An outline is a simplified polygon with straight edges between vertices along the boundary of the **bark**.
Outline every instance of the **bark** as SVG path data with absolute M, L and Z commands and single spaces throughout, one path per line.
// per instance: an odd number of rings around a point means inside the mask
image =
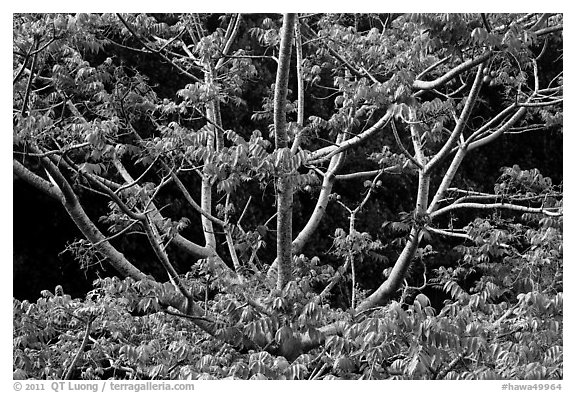
M 304 87 L 303 66 L 302 39 L 300 29 L 300 23 L 297 19 L 295 23 L 295 36 L 296 58 L 296 68 L 298 92 L 298 107 L 297 118 L 298 130 L 293 142 L 291 149 L 292 155 L 297 152 L 301 142 L 302 134 L 302 130 L 304 123 Z
M 467 71 L 475 66 L 480 64 L 489 59 L 493 52 L 489 51 L 475 58 L 469 60 L 455 67 L 442 76 L 432 81 L 427 81 L 415 80 L 413 83 L 413 89 L 428 90 L 435 89 L 443 85 L 463 72 Z
M 174 182 L 180 191 L 183 195 L 185 199 L 191 207 L 203 216 L 219 226 L 224 227 L 226 226 L 226 223 L 220 219 L 212 215 L 208 212 L 203 210 L 194 200 L 188 191 L 185 186 L 174 172 L 171 172 L 171 177 Z
M 107 260 L 122 276 L 131 277 L 137 280 L 145 278 L 145 274 L 143 273 L 126 259 L 123 254 L 113 247 L 104 235 L 100 231 L 84 211 L 75 193 L 68 182 L 58 168 L 51 162 L 49 158 L 41 157 L 41 163 L 60 189 L 63 197 L 61 201 L 68 214 L 83 234 Z
M 185 238 L 181 234 L 176 234 L 173 238 L 171 243 L 195 258 L 203 258 L 216 257 L 220 259 L 214 249 L 199 245 Z M 114 165 L 126 183 L 140 190 L 140 185 L 136 183 L 134 179 L 119 160 L 115 160 Z M 165 219 L 152 200 L 149 205 L 151 211 L 150 214 L 150 218 L 159 229 L 162 227 L 161 223 L 163 223 Z M 173 178 L 178 187 L 181 189 L 180 186 L 184 187 L 175 174 Z M 114 184 L 108 184 L 109 187 L 119 188 L 124 186 Z M 196 203 L 195 205 L 199 211 L 202 211 L 200 207 Z M 102 178 L 98 179 L 102 181 L 106 180 Z M 165 165 L 165 169 L 171 169 L 166 166 Z
M 296 237 L 292 242 L 292 254 L 300 253 L 317 229 L 325 214 L 326 210 L 336 177 L 336 173 L 344 160 L 344 153 L 340 153 L 332 157 L 324 177 L 320 192 L 313 211 L 306 224 Z M 266 276 L 270 279 L 277 279 L 278 258 L 276 258 L 271 265 Z M 339 140 L 342 135 L 337 139 Z
M 299 233 L 292 243 L 292 250 L 295 254 L 300 252 L 315 232 L 324 216 L 329 201 L 329 197 L 332 191 L 335 179 L 335 174 L 341 165 L 343 156 L 343 153 L 333 156 L 324 177 L 319 196 L 312 214 L 303 229 Z
M 480 139 L 476 140 L 472 142 L 468 145 L 468 151 L 470 151 L 493 141 L 502 135 L 506 131 L 508 130 L 518 121 L 526 114 L 527 110 L 525 107 L 522 107 L 502 126 L 494 132 Z
M 244 278 L 242 272 L 242 266 L 239 259 L 236 251 L 234 246 L 235 246 L 230 227 L 226 226 L 224 229 L 226 240 L 230 255 L 233 263 L 234 269 L 238 276 L 240 283 L 244 283 Z
M 419 237 L 422 226 L 418 221 L 426 212 L 428 205 L 428 198 L 430 182 L 430 176 L 424 170 L 420 170 L 417 202 L 414 217 L 415 224 L 413 225 L 405 246 L 393 267 L 389 277 L 379 288 L 356 307 L 355 312 L 360 312 L 373 307 L 386 304 L 396 293 L 400 288 L 412 261 L 419 244 Z M 420 161 L 424 159 L 418 141 L 414 140 L 415 144 L 416 154 Z
M 425 213 L 428 207 L 428 201 L 430 181 L 430 175 L 423 172 L 422 170 L 419 175 L 419 183 L 418 190 L 417 203 L 415 213 L 415 220 L 419 216 Z
M 100 253 L 107 257 L 107 261 L 124 277 L 131 277 L 137 280 L 147 277 L 142 272 L 133 265 L 115 248 L 107 241 L 105 237 L 94 224 L 91 219 L 87 216 L 80 204 L 76 202 L 65 202 L 64 207 L 76 225 L 87 239 L 93 244 Z
M 219 258 L 215 250 L 208 247 L 203 247 L 185 238 L 182 235 L 178 234 L 173 238 L 171 243 L 192 256 L 198 258 L 206 258 L 215 257 Z
M 277 248 L 278 270 L 277 288 L 282 289 L 291 278 L 292 268 L 292 215 L 293 193 L 290 171 L 284 170 L 277 182 Z M 289 148 L 289 141 L 286 128 L 286 100 L 288 83 L 291 48 L 291 43 L 294 31 L 295 14 L 285 14 L 283 22 L 283 30 L 281 38 L 279 58 L 279 64 L 276 77 L 274 105 L 275 144 L 277 150 Z
M 434 218 L 451 211 L 459 209 L 477 209 L 492 210 L 490 209 L 499 210 L 511 210 L 526 213 L 543 214 L 547 216 L 555 217 L 562 216 L 562 210 L 559 208 L 552 208 L 548 209 L 543 207 L 536 208 L 508 203 L 479 203 L 470 202 L 466 203 L 460 203 L 449 205 L 432 213 L 429 217 Z
M 29 170 L 23 165 L 18 161 L 14 159 L 13 162 L 13 170 L 16 175 L 22 179 L 42 192 L 59 201 L 63 201 L 63 195 L 61 191 L 58 186 L 45 180 L 39 176 L 35 174 Z
M 441 183 L 434 197 L 427 210 L 428 215 L 435 210 L 438 204 L 444 196 L 446 191 L 450 186 L 467 152 L 466 146 L 462 146 L 462 147 L 458 149 L 456 154 L 452 161 L 450 166 L 443 178 Z
M 386 304 L 396 293 L 396 292 L 400 287 L 405 277 L 407 271 L 411 264 L 414 254 L 417 249 L 418 245 L 419 229 L 412 227 L 407 243 L 397 260 L 387 280 L 374 292 L 356 307 L 355 311 L 360 312 L 373 307 Z
M 217 150 L 221 148 L 223 143 L 221 133 L 217 127 L 213 124 L 218 124 L 217 121 L 216 99 L 209 102 L 206 106 L 206 116 L 209 121 L 208 127 L 212 130 L 212 136 L 208 141 L 208 147 Z M 212 215 L 212 183 L 208 176 L 204 174 L 202 179 L 201 190 L 201 206 L 202 210 Z M 216 249 L 216 239 L 212 221 L 202 214 L 201 218 L 206 247 Z M 204 65 L 210 70 L 205 73 L 205 84 L 209 85 L 213 83 L 213 77 L 211 68 L 211 64 Z
M 312 152 L 308 158 L 308 164 L 315 164 L 326 161 L 335 155 L 359 144 L 365 141 L 386 126 L 393 116 L 393 110 L 388 110 L 386 114 L 381 118 L 372 126 L 363 132 L 348 139 L 341 143 L 325 147 Z
M 211 214 L 212 206 L 212 185 L 210 179 L 204 175 L 202 180 L 201 189 L 201 206 L 202 210 L 207 212 Z M 214 229 L 212 221 L 208 218 L 203 215 L 201 217 L 203 230 L 205 239 L 205 247 L 216 249 L 216 242 Z
M 186 298 L 188 302 L 187 304 L 192 304 L 193 298 L 188 289 L 183 284 L 180 279 L 177 272 L 170 261 L 168 256 L 166 253 L 165 248 L 160 235 L 155 225 L 148 219 L 143 222 L 145 231 L 151 245 L 161 264 L 167 273 L 171 282 L 176 286 L 182 295 Z
M 222 51 L 222 57 L 218 61 L 215 68 L 216 71 L 221 67 L 225 60 L 225 56 L 229 54 L 233 43 L 235 41 L 240 25 L 242 18 L 242 14 L 237 14 L 235 19 L 231 19 L 230 23 L 229 23 L 225 37 L 226 42 Z
M 71 380 L 73 372 L 80 359 L 85 352 L 85 348 L 89 340 L 93 319 L 89 319 L 87 323 L 84 334 L 83 339 L 76 353 L 65 374 L 62 378 L 64 380 Z
M 449 138 L 440 151 L 436 154 L 434 156 L 427 165 L 426 169 L 428 172 L 444 159 L 452 149 L 462 134 L 476 101 L 482 85 L 483 69 L 486 63 L 482 63 L 478 68 L 474 82 L 465 104 L 464 108 L 461 113 L 456 125 Z

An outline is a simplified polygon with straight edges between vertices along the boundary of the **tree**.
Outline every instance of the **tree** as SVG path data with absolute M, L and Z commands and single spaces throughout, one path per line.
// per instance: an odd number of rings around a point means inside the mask
M 14 161 L 15 174 L 60 203 L 85 237 L 69 246 L 81 263 L 103 262 L 112 266 L 125 281 L 102 280 L 97 284 L 109 291 L 123 292 L 133 310 L 179 318 L 239 350 L 258 350 L 293 360 L 319 347 L 339 346 L 336 333 L 362 316 L 389 306 L 396 317 L 403 312 L 395 301 L 410 288 L 411 272 L 422 262 L 426 287 L 426 256 L 434 253 L 433 241 L 457 241 L 470 270 L 485 262 L 504 257 L 522 273 L 522 261 L 528 259 L 547 277 L 524 276 L 531 284 L 513 294 L 560 287 L 562 190 L 536 169 L 504 168 L 493 191 L 462 187 L 455 179 L 469 152 L 489 146 L 509 134 L 553 131 L 562 121 L 562 68 L 541 66 L 548 53 L 562 54 L 562 14 L 287 15 L 280 17 L 228 15 L 14 14 Z M 393 221 L 377 217 L 389 237 L 358 231 L 360 212 L 384 189 L 387 176 L 412 178 L 417 184 L 411 211 L 399 213 Z M 306 245 L 320 226 L 331 202 L 348 214 L 347 229 L 336 228 L 332 251 L 343 263 L 337 271 L 306 252 Z M 143 67 L 128 67 L 112 52 L 128 50 L 169 67 L 185 83 L 174 96 L 161 96 Z M 138 262 L 130 260 L 114 245 L 118 238 L 134 235 L 145 239 L 169 280 L 151 276 Z M 386 246 L 398 254 L 380 285 L 365 296 L 357 283 L 357 267 L 369 256 L 382 260 Z M 268 127 L 268 133 L 227 122 L 247 109 L 250 82 L 267 73 L 276 78 L 251 120 Z M 332 323 L 318 315 L 333 288 L 346 276 L 352 281 L 349 320 Z M 301 195 L 314 195 L 314 209 L 301 228 L 292 227 L 294 199 Z M 447 269 L 433 269 L 436 283 L 464 301 L 470 300 Z M 275 197 L 275 213 L 260 223 L 249 215 L 257 210 L 251 202 L 271 192 Z M 507 284 L 493 280 L 479 281 L 477 299 L 501 299 Z M 106 212 L 100 219 L 88 215 L 84 200 L 90 192 L 105 200 Z M 337 183 L 366 179 L 352 200 L 332 192 Z M 161 203 L 175 192 L 193 214 L 165 210 Z M 276 235 L 276 260 L 261 261 L 265 236 Z M 426 375 L 421 354 L 413 354 L 415 360 L 402 366 L 412 377 Z M 369 170 L 341 173 L 354 150 Z M 187 253 L 195 262 L 179 272 L 174 250 Z M 424 295 L 409 306 L 425 319 L 429 303 Z M 543 249 L 556 250 L 552 265 L 533 262 Z M 438 358 L 433 377 L 445 376 L 455 367 Z M 348 356 L 332 363 L 337 371 L 355 370 Z M 78 316 L 90 334 L 97 312 L 91 308 L 89 315 Z M 201 228 L 202 240 L 185 237 L 187 226 Z M 243 28 L 256 18 L 262 27 Z M 530 236 L 531 252 L 521 251 Z M 472 313 L 483 307 L 475 299 Z M 64 375 L 71 376 L 76 360 Z M 357 324 L 369 330 L 366 320 Z M 276 231 L 268 227 L 275 218 Z

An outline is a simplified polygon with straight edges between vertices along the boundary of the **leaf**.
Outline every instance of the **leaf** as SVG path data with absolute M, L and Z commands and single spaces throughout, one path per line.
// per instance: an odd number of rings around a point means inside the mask
M 483 44 L 486 40 L 488 36 L 488 31 L 483 27 L 477 27 L 472 31 L 471 36 L 474 42 L 479 45 Z
M 250 379 L 251 380 L 267 380 L 268 378 L 263 374 L 259 372 L 257 372 L 257 373 L 251 376 Z
M 308 374 L 308 369 L 306 365 L 301 363 L 294 363 L 285 371 L 284 375 L 286 375 L 286 378 L 290 380 L 304 380 Z
M 336 373 L 346 373 L 353 372 L 356 368 L 356 366 L 353 361 L 349 358 L 345 356 L 339 356 L 334 362 L 333 367 L 333 371 Z
M 421 293 L 417 295 L 415 299 L 422 307 L 422 308 L 430 306 L 430 301 L 427 296 Z
M 275 341 L 279 343 L 283 343 L 287 341 L 293 337 L 293 333 L 292 329 L 288 326 L 284 326 L 277 330 L 277 331 L 275 335 Z
M 100 175 L 102 172 L 104 168 L 104 164 L 100 163 L 96 164 L 90 163 L 84 163 L 79 166 L 79 171 L 84 172 L 90 174 Z

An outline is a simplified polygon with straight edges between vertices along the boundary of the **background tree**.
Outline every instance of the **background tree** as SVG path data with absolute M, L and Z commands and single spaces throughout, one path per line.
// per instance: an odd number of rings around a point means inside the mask
M 319 377 L 327 375 L 429 378 L 458 377 L 454 370 L 470 361 L 482 363 L 474 377 L 502 376 L 509 364 L 480 360 L 487 350 L 498 359 L 498 348 L 508 353 L 510 363 L 523 349 L 497 344 L 511 310 L 521 310 L 520 326 L 551 311 L 553 317 L 520 339 L 527 344 L 536 337 L 549 347 L 531 349 L 518 376 L 558 377 L 559 333 L 561 320 L 562 266 L 562 188 L 538 170 L 511 165 L 492 175 L 491 183 L 461 175 L 465 161 L 483 160 L 474 154 L 507 139 L 521 152 L 528 152 L 531 135 L 545 132 L 561 140 L 562 102 L 562 14 L 396 14 L 232 15 L 14 14 L 14 161 L 14 174 L 61 205 L 83 236 L 66 248 L 83 266 L 108 265 L 124 280 L 109 277 L 95 281 L 96 289 L 84 303 L 46 293 L 31 312 L 45 331 L 41 346 L 58 336 L 58 351 L 41 356 L 65 356 L 63 349 L 76 341 L 62 335 L 58 326 L 69 325 L 81 330 L 78 354 L 84 351 L 93 330 L 105 335 L 104 320 L 115 320 L 114 335 L 125 330 L 126 313 L 152 316 L 191 329 L 192 338 L 205 334 L 239 354 L 251 351 L 247 376 Z M 132 364 L 122 375 L 176 377 L 199 374 L 180 365 L 195 354 L 183 353 L 181 358 L 162 357 L 175 339 L 168 334 L 161 343 L 114 346 L 114 340 L 97 349 L 107 365 L 97 372 L 83 365 L 79 354 L 65 370 L 53 370 L 55 376 L 98 377 L 117 358 Z M 31 307 L 17 300 L 15 368 L 24 374 L 37 372 L 28 363 L 39 337 L 26 319 Z M 441 289 L 455 302 L 433 310 L 427 295 Z M 391 336 L 411 333 L 412 344 L 402 345 Z M 145 250 L 146 260 L 130 257 L 130 247 Z M 270 366 L 272 355 L 294 363 Z M 551 366 L 531 366 L 539 355 Z M 167 366 L 150 369 L 151 357 Z M 391 335 L 380 334 L 379 323 L 387 326 Z M 200 370 L 220 361 L 200 361 Z M 58 320 L 54 322 L 54 309 L 65 310 Z M 473 315 L 479 319 L 473 327 L 465 320 Z M 361 275 L 383 269 L 366 281 Z M 471 328 L 477 340 L 463 338 Z M 129 64 L 135 55 L 147 62 Z M 451 254 L 457 263 L 439 261 Z M 330 262 L 321 266 L 319 253 Z

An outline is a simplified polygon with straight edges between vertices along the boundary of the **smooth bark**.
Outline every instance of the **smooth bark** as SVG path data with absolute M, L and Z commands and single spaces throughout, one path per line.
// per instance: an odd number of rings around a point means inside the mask
M 414 89 L 427 90 L 435 89 L 443 85 L 460 74 L 484 62 L 489 59 L 493 52 L 489 51 L 477 57 L 469 60 L 455 67 L 440 77 L 434 80 L 430 81 L 415 80 L 412 85 Z
M 60 188 L 63 197 L 61 201 L 68 214 L 83 234 L 94 246 L 101 254 L 105 256 L 114 269 L 118 271 L 122 276 L 131 277 L 137 280 L 145 278 L 145 274 L 143 273 L 126 259 L 123 254 L 113 247 L 110 243 L 84 211 L 73 189 L 60 171 L 50 159 L 45 156 L 40 159 L 43 166 L 53 179 L 56 185 Z
M 292 272 L 292 215 L 293 193 L 291 177 L 291 171 L 286 168 L 281 168 L 281 174 L 277 182 L 277 249 L 278 269 L 277 288 L 282 289 L 287 282 L 291 280 Z M 283 22 L 283 31 L 281 37 L 279 56 L 279 63 L 276 78 L 274 100 L 275 150 L 288 149 L 289 143 L 286 127 L 286 100 L 288 84 L 292 38 L 294 33 L 294 25 L 297 14 L 285 14 Z

